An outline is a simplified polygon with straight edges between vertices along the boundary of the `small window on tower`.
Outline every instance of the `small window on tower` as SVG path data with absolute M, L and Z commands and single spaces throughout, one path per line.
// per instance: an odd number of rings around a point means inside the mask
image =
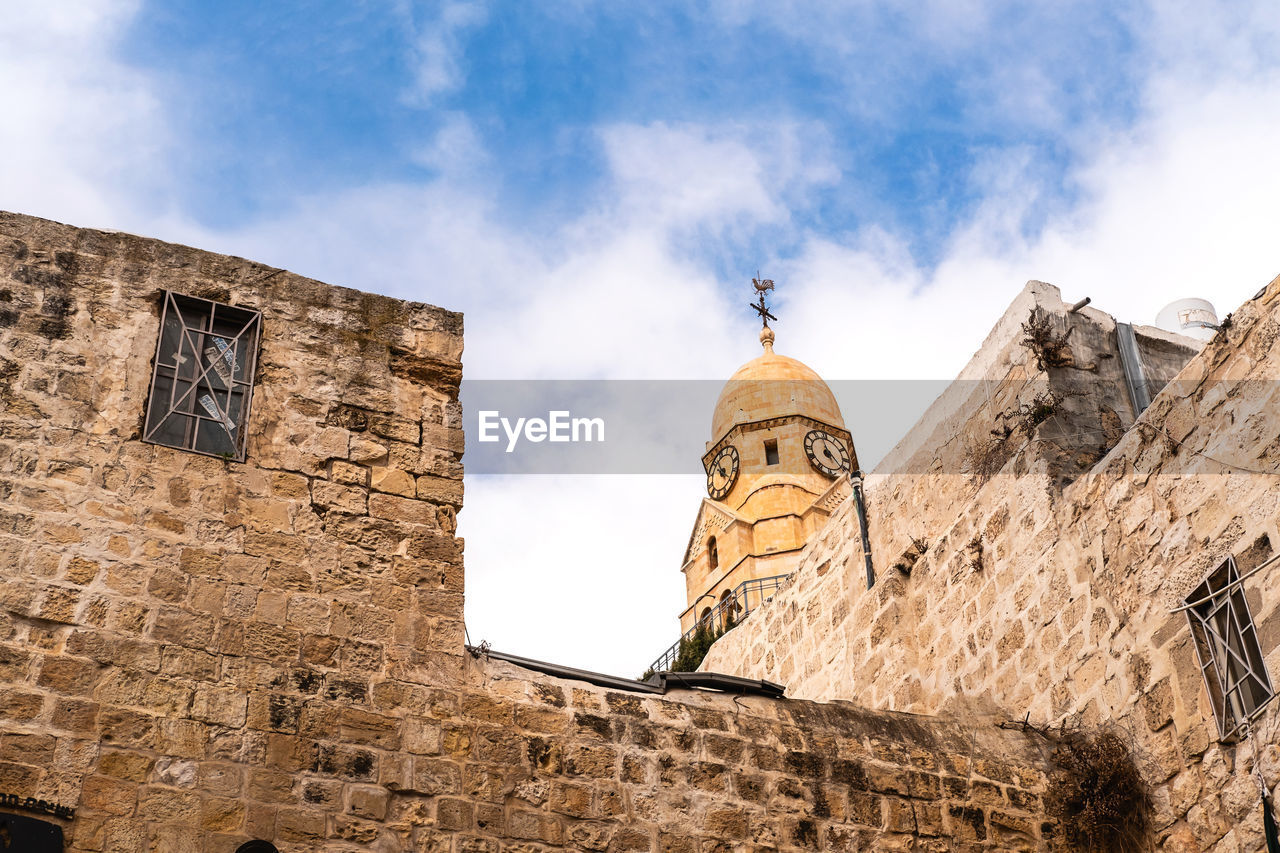
M 713 535 L 708 542 L 708 554 L 709 566 L 711 570 L 715 570 L 718 566 L 718 550 L 716 538 Z
M 1258 714 L 1274 695 L 1234 558 L 1229 557 L 1186 598 L 1188 616 L 1202 672 L 1217 720 L 1220 738 L 1225 739 L 1234 736 L 1247 721 Z
M 776 465 L 779 463 L 778 444 L 776 439 L 772 439 L 764 441 L 765 457 L 766 465 Z
M 245 453 L 245 428 L 249 415 L 261 321 L 261 313 L 166 291 L 163 298 L 159 335 L 143 435 L 146 442 L 242 461 Z

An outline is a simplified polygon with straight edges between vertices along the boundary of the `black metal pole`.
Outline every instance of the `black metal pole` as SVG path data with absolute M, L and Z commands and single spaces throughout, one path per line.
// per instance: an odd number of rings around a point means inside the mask
M 864 554 L 867 586 L 868 590 L 874 585 L 875 581 L 865 504 L 862 488 L 862 478 L 860 472 L 853 472 L 851 476 L 851 483 L 860 530 L 862 547 Z

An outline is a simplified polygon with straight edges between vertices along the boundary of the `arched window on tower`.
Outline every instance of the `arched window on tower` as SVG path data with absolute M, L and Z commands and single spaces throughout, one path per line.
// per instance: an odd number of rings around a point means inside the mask
M 707 545 L 709 566 L 710 570 L 714 571 L 718 566 L 718 548 L 716 539 L 713 535 L 709 540 Z
M 738 607 L 736 599 L 729 590 L 725 590 L 720 597 L 720 626 L 726 629 L 733 626 L 738 621 Z

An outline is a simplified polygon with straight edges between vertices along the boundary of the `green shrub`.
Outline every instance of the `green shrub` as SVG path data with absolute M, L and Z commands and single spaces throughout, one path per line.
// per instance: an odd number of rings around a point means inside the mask
M 698 669 L 710 648 L 732 625 L 732 620 L 726 619 L 726 626 L 718 629 L 706 621 L 699 624 L 693 634 L 689 637 L 681 640 L 680 645 L 676 658 L 671 667 L 672 672 L 692 672 Z

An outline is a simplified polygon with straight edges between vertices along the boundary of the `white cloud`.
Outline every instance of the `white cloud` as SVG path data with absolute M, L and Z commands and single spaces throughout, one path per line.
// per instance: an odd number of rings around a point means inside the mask
M 1210 94 L 1193 103 L 1184 101 L 1143 123 L 1127 138 L 1108 140 L 1078 176 L 1087 199 L 1081 206 L 1054 216 L 1035 239 L 1017 238 L 1017 223 L 1025 211 L 1016 184 L 996 192 L 971 223 L 957 232 L 938 267 L 929 273 L 904 262 L 901 248 L 891 243 L 867 246 L 814 235 L 785 274 L 798 285 L 788 307 L 792 319 L 804 330 L 811 358 L 832 376 L 939 378 L 955 374 L 1025 279 L 1038 278 L 1060 286 L 1068 299 L 1092 296 L 1095 306 L 1126 320 L 1150 324 L 1164 303 L 1187 296 L 1207 296 L 1224 315 L 1280 272 L 1274 237 L 1280 230 L 1280 211 L 1273 202 L 1280 190 L 1280 153 L 1275 146 L 1276 120 L 1253 108 L 1280 90 L 1250 88 Z M 1034 202 L 1042 190 L 1034 179 L 1025 179 L 1025 199 Z M 848 328 L 844 318 L 855 318 L 857 334 L 851 341 L 840 333 Z
M 753 128 L 716 129 L 658 124 L 613 126 L 600 131 L 610 173 L 598 205 L 548 238 L 536 229 L 500 224 L 500 201 L 461 155 L 439 154 L 438 162 L 449 171 L 425 186 L 386 185 L 300 200 L 281 217 L 230 231 L 211 231 L 175 222 L 165 228 L 166 237 L 255 258 L 335 283 L 439 304 L 468 313 L 466 367 L 469 378 L 664 378 L 724 375 L 754 349 L 753 337 L 732 335 L 750 326 L 736 306 L 743 300 L 728 295 L 705 265 L 676 248 L 689 233 L 739 238 L 763 223 L 785 223 L 790 214 L 784 200 L 835 176 L 832 169 L 797 142 L 798 132 L 781 126 L 766 145 L 752 144 Z M 464 124 L 451 134 L 469 147 L 474 138 Z
M 460 533 L 466 537 L 468 625 L 472 642 L 489 641 L 496 649 L 568 665 L 634 677 L 678 638 L 677 613 L 684 605 L 684 579 L 679 569 L 702 489 L 702 477 L 485 477 L 469 477 Z
M 415 4 L 411 4 L 404 9 L 405 21 L 415 31 L 412 41 L 413 81 L 405 96 L 408 102 L 417 106 L 428 106 L 440 96 L 455 90 L 465 81 L 465 73 L 461 55 L 461 35 L 466 29 L 480 25 L 487 19 L 488 13 L 484 4 L 478 0 L 447 0 L 440 4 L 430 4 L 436 14 L 420 26 L 416 21 Z
M 477 171 L 489 163 L 490 159 L 481 138 L 472 122 L 464 113 L 452 112 L 444 115 L 442 124 L 433 137 L 425 144 L 413 151 L 411 155 L 414 162 L 431 169 L 457 177 L 478 178 Z
M 140 206 L 155 204 L 155 195 L 167 182 L 164 173 L 169 136 L 160 105 L 149 80 L 120 61 L 114 53 L 118 40 L 136 12 L 139 3 L 108 0 L 69 0 L 52 4 L 40 0 L 18 0 L 6 4 L 0 19 L 0 91 L 4 92 L 4 115 L 0 124 L 0 207 L 107 227 L 130 227 Z
M 613 183 L 610 189 L 620 212 L 631 221 L 645 221 L 650 227 L 671 230 L 693 227 L 731 228 L 736 224 L 748 227 L 787 221 L 790 213 L 785 202 L 795 189 L 802 192 L 837 181 L 839 174 L 822 149 L 826 139 L 820 127 L 805 127 L 783 122 L 767 125 L 736 124 L 716 126 L 694 124 L 672 125 L 660 122 L 648 125 L 613 125 L 600 132 Z

